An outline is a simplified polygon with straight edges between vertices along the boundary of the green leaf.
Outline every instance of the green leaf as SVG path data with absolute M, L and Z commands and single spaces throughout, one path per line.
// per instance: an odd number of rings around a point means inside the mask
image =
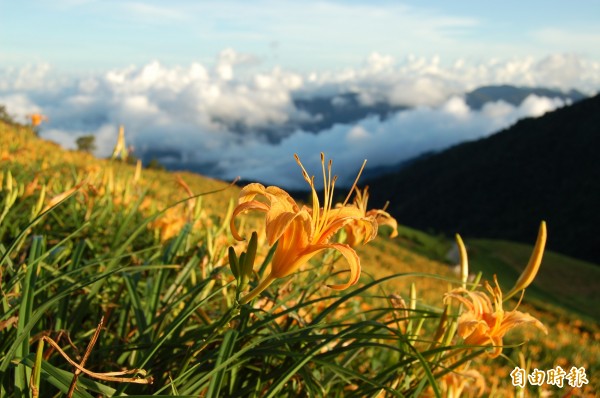
M 218 397 L 219 395 L 222 384 L 225 374 L 227 371 L 227 367 L 220 367 L 221 364 L 231 356 L 239 333 L 235 330 L 228 330 L 225 334 L 223 340 L 215 366 L 219 369 L 212 376 L 207 395 L 209 397 Z

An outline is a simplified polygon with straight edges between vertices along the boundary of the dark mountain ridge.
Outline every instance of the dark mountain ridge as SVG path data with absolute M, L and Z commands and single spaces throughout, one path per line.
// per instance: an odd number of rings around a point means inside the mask
M 511 127 L 487 138 L 461 144 L 434 155 L 416 161 L 396 173 L 370 180 L 372 206 L 381 205 L 387 200 L 391 202 L 389 210 L 400 223 L 422 229 L 460 235 L 504 239 L 533 243 L 540 220 L 547 220 L 549 232 L 548 248 L 560 252 L 600 264 L 600 210 L 600 96 L 594 96 L 537 118 L 523 119 Z

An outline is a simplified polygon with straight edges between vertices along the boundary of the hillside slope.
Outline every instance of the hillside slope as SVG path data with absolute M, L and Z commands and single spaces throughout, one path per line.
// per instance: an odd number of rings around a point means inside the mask
M 337 274 L 332 256 L 283 280 L 274 282 L 242 321 L 235 317 L 245 311 L 231 311 L 236 291 L 226 256 L 232 243 L 226 207 L 239 191 L 234 187 L 204 197 L 191 208 L 184 202 L 161 213 L 164 207 L 195 193 L 227 188 L 228 184 L 189 174 L 136 169 L 122 161 L 99 160 L 81 152 L 64 150 L 35 136 L 29 128 L 0 123 L 0 208 L 9 209 L 0 215 L 0 252 L 7 253 L 0 262 L 3 312 L 0 312 L 0 356 L 7 371 L 0 372 L 0 396 L 13 396 L 16 389 L 26 390 L 30 379 L 20 369 L 31 369 L 35 361 L 34 346 L 37 336 L 68 336 L 68 353 L 90 346 L 89 368 L 102 370 L 125 369 L 139 362 L 153 378 L 153 386 L 107 384 L 104 379 L 92 384 L 81 374 L 80 396 L 113 396 L 121 393 L 144 396 L 171 389 L 195 395 L 207 395 L 227 339 L 233 334 L 230 362 L 240 367 L 233 380 L 227 376 L 225 390 L 234 382 L 254 392 L 257 384 L 240 378 L 258 377 L 264 384 L 277 381 L 282 372 L 298 372 L 298 381 L 286 396 L 348 395 L 346 387 L 367 380 L 368 394 L 354 389 L 353 396 L 371 396 L 375 378 L 391 376 L 393 382 L 409 373 L 390 366 L 419 365 L 424 355 L 415 350 L 422 346 L 440 352 L 439 339 L 430 342 L 428 334 L 452 324 L 441 313 L 444 294 L 459 282 L 443 262 L 452 244 L 445 239 L 400 226 L 399 236 L 390 241 L 384 229 L 376 241 L 358 249 L 363 266 L 361 283 L 340 294 L 322 285 Z M 586 281 L 596 281 L 599 268 L 559 258 L 549 263 L 550 253 L 546 253 L 543 267 L 534 285 L 527 289 L 543 300 L 551 293 L 558 308 L 528 304 L 529 291 L 521 308 L 539 318 L 548 328 L 548 337 L 532 327 L 504 339 L 506 356 L 491 363 L 486 355 L 470 366 L 480 371 L 492 390 L 485 396 L 509 396 L 514 389 L 508 375 L 518 361 L 518 343 L 529 340 L 522 352 L 534 368 L 547 369 L 559 363 L 566 369 L 574 365 L 588 370 L 590 385 L 582 388 L 582 394 L 598 390 L 598 326 L 570 310 L 571 306 L 592 308 L 584 315 L 597 316 L 598 289 Z M 482 271 L 488 280 L 501 269 L 500 284 L 507 288 L 513 284 L 532 248 L 506 243 L 466 240 L 472 272 Z M 68 389 L 72 379 L 72 365 L 55 352 L 42 359 L 39 396 L 49 396 Z M 340 369 L 345 369 L 339 386 L 304 394 L 304 390 L 331 378 Z M 568 289 L 548 290 L 556 285 L 551 270 L 569 268 Z M 413 335 L 416 343 L 401 351 L 420 353 L 418 358 L 403 360 L 391 355 Z M 46 203 L 52 209 L 29 223 L 38 203 Z M 394 274 L 394 279 L 365 291 L 367 282 Z M 103 330 L 93 353 L 89 338 L 94 329 Z M 257 258 L 265 258 L 270 247 L 263 242 L 257 250 Z M 244 218 L 237 225 L 250 229 L 256 219 Z M 73 196 L 59 203 L 55 200 L 71 190 Z M 304 362 L 309 372 L 299 371 L 297 359 Z M 85 181 L 78 193 L 68 188 Z M 324 356 L 330 347 L 344 350 Z M 464 346 L 460 343 L 454 351 L 463 354 Z M 387 338 L 387 330 L 400 338 Z M 396 335 L 396 326 L 406 328 Z M 420 375 L 405 379 L 420 381 Z M 236 250 L 248 247 L 244 242 Z
M 135 172 L 135 167 L 124 163 L 98 159 L 84 152 L 62 150 L 58 145 L 38 138 L 24 126 L 11 126 L 0 122 L 0 181 L 5 170 L 10 170 L 17 179 L 27 180 L 33 173 L 39 183 L 50 183 L 54 180 L 67 180 L 76 175 L 87 176 L 93 181 L 93 175 L 100 170 L 113 170 L 113 201 L 134 203 L 140 188 L 147 199 L 138 207 L 147 215 L 184 198 L 187 194 L 178 181 L 183 180 L 194 193 L 209 192 L 228 187 L 227 183 L 214 180 L 193 173 L 177 173 L 146 169 L 142 171 L 139 184 L 121 192 L 119 188 L 119 180 L 130 181 Z M 388 239 L 389 229 L 382 230 L 377 240 L 371 244 L 359 247 L 365 279 L 385 277 L 397 273 L 418 273 L 423 272 L 457 278 L 448 263 L 447 253 L 452 245 L 452 240 L 432 236 L 400 225 L 397 239 Z M 597 305 L 600 301 L 596 284 L 588 284 L 586 288 L 562 289 L 569 294 L 567 300 L 555 290 L 566 277 L 559 274 L 562 264 L 573 271 L 569 278 L 573 287 L 583 285 L 585 281 L 596 280 L 599 270 L 595 267 L 547 252 L 542 270 L 533 286 L 546 297 L 552 295 L 556 298 L 552 302 L 562 307 L 577 306 L 579 313 L 598 319 Z M 523 248 L 511 243 L 488 242 L 483 246 L 471 238 L 466 242 L 472 250 L 470 258 L 474 273 L 481 270 L 490 281 L 495 273 L 504 287 L 512 286 L 521 272 L 531 251 L 532 237 Z M 226 217 L 229 201 L 237 199 L 239 187 L 230 187 L 226 190 L 205 196 L 202 203 L 207 215 L 216 220 Z M 179 232 L 184 223 L 181 216 L 185 214 L 185 206 L 178 206 L 151 225 L 170 236 Z M 429 302 L 441 299 L 447 288 L 445 284 L 429 278 L 420 278 L 419 285 L 422 289 L 421 295 Z M 408 292 L 415 276 L 394 279 L 387 287 L 396 292 Z M 234 243 L 232 239 L 225 239 L 221 243 L 226 245 Z M 0 189 L 0 200 L 3 193 Z
M 367 182 L 372 188 L 374 205 L 380 205 L 387 200 L 391 201 L 390 211 L 401 223 L 421 229 L 439 231 L 449 234 L 460 233 L 464 235 L 532 242 L 540 220 L 548 221 L 550 249 L 600 264 L 600 234 L 596 231 L 600 221 L 600 213 L 597 208 L 600 201 L 600 164 L 597 151 L 600 147 L 600 95 L 557 110 L 536 119 L 523 119 L 511 127 L 488 138 L 461 144 L 435 155 L 417 161 L 400 172 L 375 179 Z
M 27 126 L 13 125 L 0 121 L 0 201 L 2 197 L 2 182 L 4 173 L 9 169 L 14 177 L 26 180 L 37 176 L 36 189 L 48 181 L 75 178 L 76 183 L 87 176 L 93 181 L 105 179 L 94 176 L 103 170 L 110 170 L 114 185 L 118 185 L 117 180 L 130 181 L 135 173 L 135 166 L 119 161 L 112 162 L 107 159 L 98 159 L 88 153 L 62 149 L 58 144 L 39 138 Z M 219 219 L 227 217 L 228 206 L 236 201 L 241 187 L 193 173 L 143 169 L 138 185 L 114 191 L 114 195 L 118 201 L 123 201 L 122 196 L 129 194 L 130 198 L 127 202 L 134 202 L 141 195 L 147 198 L 139 207 L 145 208 L 145 216 L 150 215 L 187 197 L 187 192 L 178 181 L 183 181 L 194 194 L 219 190 L 202 198 L 202 208 L 206 211 L 206 215 Z M 382 237 L 376 246 L 359 248 L 366 257 L 363 262 L 364 272 L 382 277 L 397 272 L 421 272 L 425 269 L 429 272 L 439 275 L 452 275 L 445 263 L 433 260 L 421 254 L 413 253 L 409 248 L 398 246 L 398 240 L 385 239 L 386 233 L 382 233 Z M 169 236 L 177 232 L 183 227 L 182 216 L 185 212 L 185 206 L 176 206 L 174 213 L 169 213 L 157 223 L 163 231 L 168 230 Z M 445 289 L 441 288 L 434 291 L 440 298 Z M 224 243 L 235 244 L 234 239 L 224 239 Z M 405 283 L 399 281 L 397 285 L 408 288 Z M 409 259 L 410 261 L 399 262 L 398 258 Z M 48 192 L 48 197 L 60 192 Z M 298 173 L 298 179 L 303 177 Z M 264 227 L 257 226 L 259 230 Z

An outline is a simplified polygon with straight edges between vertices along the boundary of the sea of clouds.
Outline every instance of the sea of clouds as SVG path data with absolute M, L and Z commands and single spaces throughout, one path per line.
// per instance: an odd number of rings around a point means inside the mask
M 444 64 L 437 58 L 428 59 L 411 56 L 401 60 L 377 53 L 371 54 L 362 65 L 335 71 L 303 73 L 277 68 L 262 70 L 256 57 L 228 49 L 220 53 L 213 63 L 169 67 L 157 62 L 86 75 L 71 75 L 60 72 L 45 64 L 25 67 L 0 69 L 0 102 L 17 120 L 25 121 L 28 114 L 39 111 L 51 119 L 41 128 L 41 136 L 73 149 L 78 136 L 93 134 L 96 138 L 98 156 L 109 156 L 116 141 L 118 126 L 125 125 L 127 140 L 138 154 L 153 152 L 161 155 L 159 160 L 167 166 L 192 169 L 216 178 L 229 179 L 239 176 L 245 180 L 257 180 L 292 188 L 304 187 L 292 155 L 297 152 L 310 171 L 318 172 L 319 151 L 334 159 L 334 172 L 339 175 L 341 185 L 352 181 L 363 160 L 367 158 L 369 167 L 389 166 L 433 150 L 440 150 L 457 143 L 483 137 L 507 127 L 524 117 L 536 117 L 567 104 L 560 99 L 530 96 L 517 107 L 501 101 L 488 103 L 480 110 L 469 109 L 463 94 L 480 86 L 503 84 L 564 90 L 577 89 L 588 95 L 595 94 L 600 86 L 600 65 L 576 55 L 554 55 L 541 59 L 492 60 L 476 64 L 459 60 L 449 65 Z M 317 133 L 290 128 L 319 117 L 296 108 L 294 98 L 328 97 L 343 107 L 343 98 L 335 95 L 355 92 L 363 105 L 380 103 L 412 107 L 383 119 L 371 116 L 350 124 L 336 124 Z

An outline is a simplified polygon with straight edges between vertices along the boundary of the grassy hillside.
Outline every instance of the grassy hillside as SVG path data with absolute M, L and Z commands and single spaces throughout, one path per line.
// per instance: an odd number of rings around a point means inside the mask
M 600 380 L 598 365 L 600 330 L 592 318 L 597 296 L 593 288 L 553 290 L 555 274 L 544 274 L 565 265 L 572 268 L 573 285 L 596 277 L 595 268 L 568 258 L 550 255 L 520 310 L 532 313 L 550 329 L 547 338 L 539 329 L 514 327 L 503 339 L 503 356 L 492 359 L 479 347 L 467 346 L 457 332 L 458 314 L 466 309 L 451 301 L 446 315 L 443 295 L 462 283 L 446 259 L 452 241 L 402 226 L 396 239 L 387 238 L 391 229 L 382 226 L 376 240 L 356 248 L 364 271 L 358 284 L 340 292 L 325 285 L 348 278 L 342 257 L 328 251 L 288 277 L 278 279 L 256 299 L 242 305 L 239 299 L 270 271 L 273 249 L 264 239 L 265 225 L 262 217 L 238 216 L 235 222 L 244 237 L 254 230 L 259 231 L 254 261 L 248 241 L 237 242 L 228 229 L 233 204 L 240 188 L 192 174 L 142 170 L 118 160 L 100 160 L 78 151 L 66 151 L 35 136 L 27 126 L 0 124 L 0 396 L 69 396 L 70 387 L 72 396 L 217 396 L 286 397 L 309 396 L 352 397 L 476 395 L 476 380 L 483 381 L 484 396 L 512 396 L 521 392 L 511 385 L 509 373 L 517 365 L 527 368 L 585 367 L 590 382 L 580 388 L 531 387 L 522 392 L 532 396 L 549 393 L 594 395 Z M 473 273 L 481 269 L 489 281 L 498 272 L 502 290 L 507 291 L 526 262 L 531 246 L 467 239 Z M 556 296 L 552 306 L 538 305 L 549 296 Z M 518 303 L 513 299 L 504 304 L 507 312 Z M 479 374 L 476 379 L 465 378 L 465 374 Z M 581 318 L 574 308 L 589 316 Z
M 597 232 L 600 216 L 597 206 L 600 201 L 600 164 L 597 152 L 600 147 L 600 95 L 536 118 L 521 120 L 513 126 L 487 138 L 458 145 L 435 155 L 416 161 L 401 171 L 369 182 L 373 190 L 373 201 L 377 206 L 391 200 L 390 212 L 402 223 L 422 230 L 440 231 L 450 236 L 457 232 L 467 236 L 529 242 L 540 220 L 547 220 L 550 238 L 548 244 L 551 250 L 600 264 L 600 236 Z

